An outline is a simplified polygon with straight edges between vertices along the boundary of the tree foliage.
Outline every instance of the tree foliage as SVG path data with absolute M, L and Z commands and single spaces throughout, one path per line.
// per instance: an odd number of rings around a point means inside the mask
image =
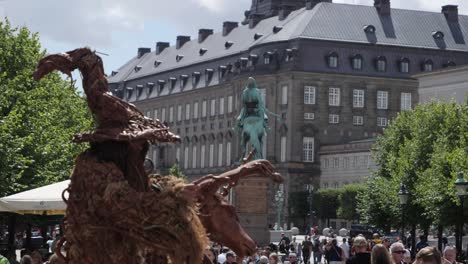
M 318 218 L 326 219 L 335 218 L 337 217 L 337 210 L 339 207 L 339 196 L 341 191 L 337 189 L 321 189 L 314 193 L 313 200 L 313 207 L 315 211 Z
M 366 182 L 366 191 L 359 195 L 358 209 L 363 219 L 367 222 L 381 226 L 385 225 L 399 226 L 402 211 L 398 201 L 397 194 L 401 183 L 405 184 L 410 194 L 409 203 L 404 207 L 405 217 L 405 222 L 412 224 L 418 224 L 422 227 L 428 227 L 430 223 L 439 224 L 453 224 L 457 216 L 451 213 L 460 203 L 455 193 L 454 183 L 459 171 L 468 172 L 468 108 L 466 103 L 462 105 L 454 103 L 434 102 L 417 106 L 414 110 L 402 112 L 385 131 L 383 136 L 378 139 L 373 150 L 378 169 L 374 175 Z
M 337 212 L 337 216 L 342 219 L 353 220 L 359 220 L 359 215 L 357 209 L 356 211 L 357 205 L 357 196 L 360 192 L 364 192 L 365 188 L 363 185 L 355 184 L 347 185 L 343 187 L 340 191 L 338 198 L 339 206 Z
M 33 80 L 32 76 L 39 59 L 46 54 L 41 49 L 38 34 L 32 34 L 26 27 L 14 28 L 7 22 L 0 22 L 0 192 L 1 196 L 63 180 L 69 177 L 73 162 L 75 156 L 84 149 L 87 145 L 77 145 L 70 142 L 72 135 L 79 132 L 89 131 L 93 126 L 92 118 L 87 109 L 86 102 L 69 83 L 65 81 L 56 73 L 51 74 L 37 82 Z
M 169 175 L 171 175 L 185 180 L 186 181 L 187 181 L 187 177 L 184 174 L 178 163 L 175 163 L 169 170 Z

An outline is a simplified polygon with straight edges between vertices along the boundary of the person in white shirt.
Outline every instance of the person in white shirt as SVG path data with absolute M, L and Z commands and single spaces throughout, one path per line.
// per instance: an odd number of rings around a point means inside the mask
M 349 255 L 350 249 L 348 244 L 346 238 L 343 238 L 342 243 L 340 246 L 344 253 L 345 258 L 348 259 L 349 257 Z

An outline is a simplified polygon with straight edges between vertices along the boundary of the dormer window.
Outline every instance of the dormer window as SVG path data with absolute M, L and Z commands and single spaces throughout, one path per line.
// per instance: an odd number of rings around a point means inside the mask
M 227 70 L 227 67 L 223 65 L 221 66 L 219 66 L 218 69 L 218 78 L 219 80 L 223 79 Z
M 409 73 L 410 61 L 408 58 L 404 57 L 405 58 L 401 58 L 399 62 L 399 71 L 402 73 Z
M 207 51 L 207 49 L 205 48 L 200 48 L 199 53 L 200 56 L 203 56 Z
M 171 77 L 169 78 L 170 88 L 171 90 L 174 89 L 175 85 L 176 85 L 177 79 L 176 77 Z
M 376 31 L 376 30 L 375 26 L 371 25 L 365 25 L 363 28 L 364 32 L 371 34 L 375 33 Z
M 129 100 L 133 92 L 134 88 L 132 87 L 126 87 L 126 94 L 127 100 Z
M 206 69 L 205 72 L 205 84 L 207 85 L 211 82 L 214 71 L 213 69 Z
M 433 70 L 433 61 L 429 59 L 428 59 L 424 60 L 424 61 L 422 65 L 422 71 L 427 72 L 432 72 Z
M 140 96 L 143 90 L 143 85 L 136 85 L 137 91 L 137 98 Z
M 134 67 L 134 71 L 137 72 L 142 69 L 142 66 L 140 65 L 138 65 Z
M 355 54 L 355 55 L 351 57 L 351 61 L 352 67 L 354 70 L 362 70 L 363 63 L 363 59 L 361 55 L 359 54 Z
M 192 87 L 195 88 L 196 88 L 197 85 L 199 81 L 201 73 L 200 75 L 200 72 L 193 72 L 192 77 Z
M 444 38 L 444 33 L 441 31 L 435 31 L 431 33 L 433 34 L 432 35 L 434 39 L 436 39 L 440 40 Z
M 454 61 L 450 60 L 449 61 L 448 60 L 446 64 L 444 64 L 445 69 L 447 67 L 455 67 L 456 65 L 456 63 Z
M 225 44 L 225 48 L 228 49 L 235 43 L 232 41 L 226 41 Z
M 249 60 L 248 58 L 242 57 L 240 59 L 240 64 L 241 68 L 246 68 L 248 64 Z
M 376 59 L 376 68 L 378 72 L 386 72 L 387 61 L 385 57 L 383 56 L 381 56 Z
M 294 48 L 295 49 L 286 49 L 285 52 L 285 61 L 288 62 L 293 61 L 295 56 L 295 52 L 298 50 Z
M 273 33 L 275 33 L 275 34 L 282 30 L 284 28 L 280 26 L 274 26 L 273 29 Z
M 264 64 L 266 65 L 270 64 L 272 59 L 273 53 L 271 52 L 266 52 L 264 55 Z
M 233 71 L 233 67 L 232 63 L 228 63 L 226 66 L 227 73 L 228 72 L 232 72 Z
M 254 54 L 250 54 L 249 57 L 249 67 L 255 66 L 257 64 L 258 60 L 258 55 Z
M 176 54 L 176 62 L 178 62 L 184 58 L 184 55 L 182 55 L 178 54 L 177 56 Z
M 188 75 L 182 74 L 184 75 L 180 75 L 180 80 L 179 85 L 180 83 L 180 88 L 182 91 L 185 87 L 188 79 Z
M 158 80 L 158 92 L 161 93 L 164 89 L 166 82 L 165 80 Z
M 327 59 L 328 67 L 331 68 L 337 68 L 338 66 L 338 54 L 335 52 L 331 52 L 327 55 Z
M 118 74 L 118 71 L 112 71 L 111 74 L 111 76 L 114 76 Z
M 263 36 L 263 34 L 257 33 L 255 33 L 254 38 L 254 40 L 257 40 Z
M 158 60 L 155 60 L 154 65 L 154 67 L 157 67 L 162 64 L 162 61 Z
M 147 85 L 147 95 L 149 96 L 151 94 L 154 87 L 154 83 L 152 82 L 148 82 Z

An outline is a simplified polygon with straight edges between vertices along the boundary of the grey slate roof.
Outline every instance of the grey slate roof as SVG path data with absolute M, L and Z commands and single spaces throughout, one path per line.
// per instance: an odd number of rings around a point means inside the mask
M 320 3 L 310 10 L 304 8 L 294 11 L 284 20 L 280 21 L 276 16 L 261 21 L 251 30 L 248 25 L 241 25 L 233 30 L 226 36 L 222 36 L 221 32 L 208 36 L 201 44 L 196 39 L 188 42 L 177 50 L 175 46 L 171 46 L 158 55 L 153 51 L 139 58 L 135 57 L 120 68 L 117 73 L 109 78 L 110 84 L 139 78 L 188 66 L 199 63 L 245 52 L 257 45 L 300 38 L 347 42 L 354 43 L 373 43 L 377 45 L 388 45 L 418 48 L 456 50 L 468 52 L 468 46 L 466 42 L 468 35 L 468 16 L 460 15 L 458 23 L 448 22 L 442 13 L 410 10 L 392 9 L 390 16 L 381 17 L 373 6 L 329 3 Z M 374 35 L 365 34 L 363 27 L 367 25 L 372 25 L 377 29 Z M 436 40 L 431 34 L 436 31 L 442 31 L 446 37 L 442 40 Z M 235 43 L 228 49 L 224 48 L 227 40 Z M 273 26 L 283 27 L 278 33 L 273 33 Z M 200 56 L 199 51 L 202 47 L 208 49 L 204 55 Z M 263 34 L 261 38 L 254 40 L 255 33 Z M 155 60 L 163 61 L 158 67 L 154 67 Z M 176 55 L 184 55 L 183 59 L 177 62 Z M 135 71 L 135 66 L 141 66 L 141 70 Z

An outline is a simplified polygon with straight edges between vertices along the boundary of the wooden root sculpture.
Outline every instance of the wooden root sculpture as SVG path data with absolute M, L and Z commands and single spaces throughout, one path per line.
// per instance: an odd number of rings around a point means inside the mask
M 68 192 L 66 216 L 64 223 L 64 237 L 60 243 L 65 249 L 66 255 L 61 253 L 60 246 L 56 248 L 56 253 L 71 264 L 112 263 L 159 263 L 188 264 L 209 263 L 203 254 L 209 238 L 231 248 L 240 256 L 251 255 L 255 249 L 255 244 L 240 226 L 234 209 L 218 191 L 221 187 L 226 190 L 236 185 L 240 178 L 259 176 L 272 178 L 276 182 L 282 181 L 281 176 L 275 173 L 271 164 L 264 160 L 253 161 L 218 176 L 208 175 L 188 185 L 176 177 L 158 177 L 150 179 L 144 169 L 144 161 L 150 143 L 169 142 L 177 142 L 180 138 L 172 133 L 160 121 L 147 118 L 135 107 L 116 97 L 108 92 L 108 85 L 100 57 L 87 48 L 80 48 L 66 53 L 49 55 L 41 59 L 34 75 L 36 81 L 56 69 L 68 75 L 75 69 L 79 69 L 83 76 L 83 85 L 89 107 L 94 115 L 97 126 L 95 132 L 80 134 L 74 137 L 74 142 L 89 142 L 91 147 L 77 157 Z M 150 260 L 148 256 L 159 256 Z

